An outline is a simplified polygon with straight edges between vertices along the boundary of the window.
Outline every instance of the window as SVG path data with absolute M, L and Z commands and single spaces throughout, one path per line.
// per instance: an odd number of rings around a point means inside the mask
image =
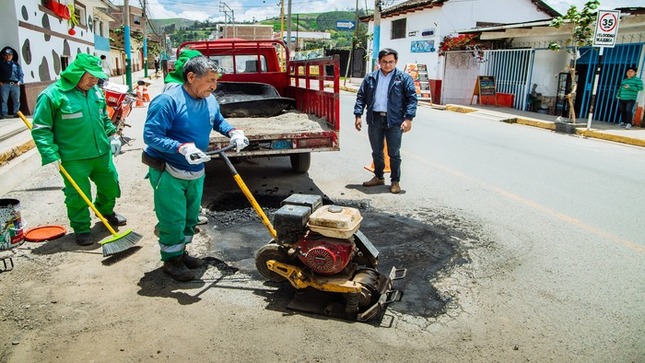
M 134 15 L 133 18 L 133 23 L 135 24 L 139 24 L 140 26 L 141 22 L 141 17 L 137 15 Z
M 78 20 L 78 26 L 80 27 L 87 28 L 87 16 L 86 9 L 85 5 L 75 2 L 74 5 L 74 11 L 75 15 Z
M 405 38 L 406 36 L 406 20 L 408 19 L 399 19 L 401 20 L 396 20 L 392 21 L 391 35 L 391 39 L 396 39 Z

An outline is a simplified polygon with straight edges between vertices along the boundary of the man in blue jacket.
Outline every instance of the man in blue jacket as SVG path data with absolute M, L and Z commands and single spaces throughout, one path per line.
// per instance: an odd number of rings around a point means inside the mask
M 150 103 L 144 129 L 144 141 L 147 145 L 143 155 L 143 162 L 150 166 L 148 176 L 154 192 L 154 207 L 158 221 L 159 241 L 163 271 L 177 281 L 188 281 L 196 277 L 190 269 L 197 268 L 203 264 L 202 260 L 189 256 L 186 252 L 186 245 L 192 241 L 200 210 L 205 176 L 204 163 L 211 158 L 203 152 L 208 148 L 210 131 L 214 130 L 231 138 L 231 143 L 236 145 L 238 152 L 249 144 L 242 130 L 237 130 L 224 119 L 220 112 L 219 106 L 212 93 L 216 88 L 219 76 L 217 67 L 214 62 L 203 56 L 199 56 L 186 61 L 183 70 L 184 82 L 182 86 L 173 88 L 155 97 Z
M 0 115 L 0 119 L 7 117 L 16 117 L 17 113 L 20 109 L 20 85 L 25 83 L 23 79 L 24 75 L 21 67 L 18 63 L 17 54 L 11 47 L 4 47 L 0 53 L 0 96 L 2 104 Z M 13 108 L 10 113 L 8 109 L 8 101 L 10 98 L 12 102 Z
M 373 160 L 375 176 L 362 184 L 367 187 L 384 185 L 384 140 L 386 140 L 391 170 L 391 179 L 390 192 L 396 194 L 400 193 L 401 158 L 400 151 L 403 133 L 410 131 L 412 127 L 412 121 L 416 114 L 417 98 L 414 83 L 410 75 L 397 69 L 398 54 L 394 49 L 386 48 L 379 52 L 378 57 L 379 68 L 365 77 L 358 91 L 354 108 L 355 126 L 359 132 L 362 127 L 362 113 L 366 109 L 366 119 Z

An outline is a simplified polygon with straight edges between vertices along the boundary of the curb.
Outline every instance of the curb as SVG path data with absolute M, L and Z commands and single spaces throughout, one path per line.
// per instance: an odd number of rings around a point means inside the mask
M 645 140 L 623 136 L 606 133 L 595 129 L 585 130 L 587 129 L 576 129 L 566 133 L 562 128 L 558 128 L 555 122 L 551 122 L 528 118 L 520 117 L 513 117 L 502 121 L 511 124 L 515 123 L 528 126 L 536 127 L 560 133 L 572 134 L 589 138 L 593 138 L 620 143 L 641 147 L 645 147 Z M 468 113 L 478 111 L 477 109 L 465 106 L 448 104 L 444 107 L 450 111 L 464 113 Z

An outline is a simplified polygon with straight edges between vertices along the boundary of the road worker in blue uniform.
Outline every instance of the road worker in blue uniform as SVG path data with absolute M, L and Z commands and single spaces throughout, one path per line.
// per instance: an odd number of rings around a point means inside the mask
M 238 152 L 249 144 L 242 130 L 236 129 L 222 117 L 219 106 L 212 93 L 216 89 L 219 76 L 217 64 L 203 56 L 197 56 L 188 60 L 183 67 L 183 85 L 168 90 L 155 97 L 150 103 L 144 129 L 144 141 L 147 145 L 142 157 L 144 163 L 150 167 L 148 176 L 154 192 L 154 207 L 158 221 L 159 241 L 163 271 L 177 281 L 190 281 L 196 276 L 192 270 L 204 264 L 202 260 L 188 255 L 186 247 L 192 240 L 201 205 L 205 172 L 203 163 L 211 159 L 204 152 L 208 148 L 211 129 L 231 138 L 230 143 L 235 144 Z

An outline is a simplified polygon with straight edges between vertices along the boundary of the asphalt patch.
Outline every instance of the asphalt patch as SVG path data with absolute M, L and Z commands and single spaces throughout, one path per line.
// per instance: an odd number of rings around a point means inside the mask
M 474 238 L 472 226 L 468 226 L 456 216 L 429 209 L 416 211 L 406 216 L 390 213 L 371 208 L 368 201 L 335 201 L 334 204 L 353 207 L 359 209 L 363 218 L 360 229 L 370 240 L 380 252 L 378 271 L 387 276 L 393 267 L 408 269 L 405 279 L 395 281 L 394 288 L 404 291 L 402 300 L 391 305 L 390 309 L 403 313 L 427 318 L 436 317 L 446 312 L 447 306 L 452 303 L 452 297 L 435 289 L 433 283 L 439 276 L 469 261 L 467 250 L 460 242 Z M 242 193 L 230 193 L 208 203 L 209 228 L 203 229 L 212 239 L 211 253 L 239 268 L 243 272 L 261 281 L 266 280 L 256 271 L 254 257 L 255 251 L 270 241 L 272 237 Z M 257 195 L 256 200 L 270 220 L 288 195 Z M 333 203 L 327 199 L 324 204 Z

